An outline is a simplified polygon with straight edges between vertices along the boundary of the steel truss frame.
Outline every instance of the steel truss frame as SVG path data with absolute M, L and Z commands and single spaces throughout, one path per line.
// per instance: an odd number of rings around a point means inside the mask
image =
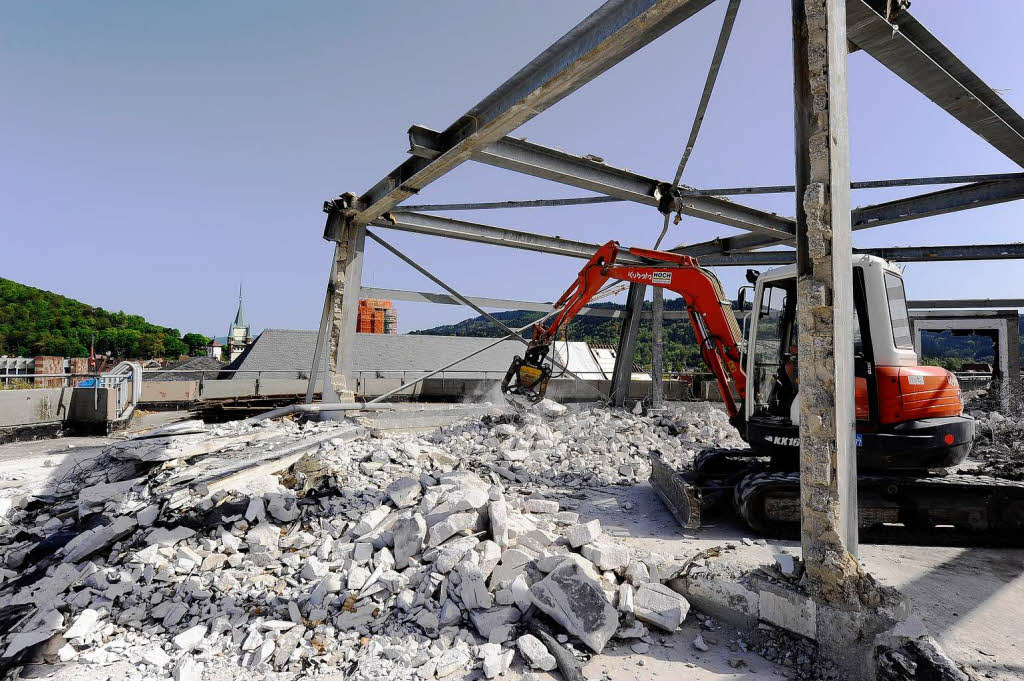
M 516 128 L 710 4 L 715 0 L 609 0 L 442 132 L 416 125 L 409 128 L 410 157 L 361 195 L 348 194 L 325 203 L 325 239 L 342 243 L 345 231 L 369 226 L 587 259 L 597 244 L 412 212 L 400 204 L 465 161 L 479 162 L 593 192 L 598 196 L 479 205 L 419 206 L 424 211 L 629 201 L 706 220 L 742 230 L 742 234 L 670 249 L 701 257 L 702 263 L 719 266 L 792 263 L 797 255 L 793 250 L 759 250 L 771 246 L 793 246 L 797 227 L 794 218 L 772 214 L 726 199 L 727 195 L 794 191 L 792 186 L 724 188 L 703 190 L 682 185 L 675 189 L 667 181 L 617 168 L 591 156 L 580 156 L 507 136 Z M 863 50 L 1016 163 L 1024 167 L 1024 119 L 901 6 L 883 0 L 845 0 L 849 50 Z M 923 178 L 851 183 L 852 188 L 957 183 L 962 185 L 852 210 L 851 217 L 854 231 L 1024 198 L 1024 174 Z M 1024 258 L 1024 243 L 983 245 L 918 246 L 853 250 L 907 262 Z M 624 335 L 634 335 L 639 309 L 625 311 Z M 330 306 L 325 304 L 320 336 L 327 325 Z M 350 342 L 355 328 L 341 330 Z M 346 283 L 349 295 L 359 281 Z

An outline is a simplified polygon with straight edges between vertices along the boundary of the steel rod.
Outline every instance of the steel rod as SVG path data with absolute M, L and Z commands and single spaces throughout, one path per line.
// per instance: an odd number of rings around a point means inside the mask
M 435 375 L 444 371 L 468 359 L 517 336 L 517 333 L 510 333 L 509 335 L 499 338 L 494 342 L 476 350 L 462 357 L 411 382 L 398 387 L 379 396 L 367 402 L 366 404 L 374 404 L 384 399 L 404 390 L 412 387 Z
M 607 196 L 598 196 L 594 197 L 575 197 L 555 199 L 523 200 L 491 202 L 439 204 L 405 205 L 398 206 L 395 211 L 420 211 L 424 212 L 456 210 L 475 210 L 544 207 L 595 204 L 626 201 L 622 198 Z

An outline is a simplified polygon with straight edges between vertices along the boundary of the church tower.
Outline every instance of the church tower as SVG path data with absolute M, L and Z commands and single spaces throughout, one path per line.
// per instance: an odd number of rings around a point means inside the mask
M 227 340 L 228 362 L 233 361 L 240 355 L 251 342 L 252 338 L 250 332 L 250 328 L 246 321 L 243 303 L 242 288 L 240 283 L 238 306 L 235 318 L 233 322 L 230 326 Z

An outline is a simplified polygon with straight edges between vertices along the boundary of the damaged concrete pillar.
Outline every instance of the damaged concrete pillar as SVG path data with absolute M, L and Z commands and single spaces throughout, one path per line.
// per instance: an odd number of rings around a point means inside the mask
M 853 340 L 849 325 L 853 312 L 846 58 L 847 53 L 845 0 L 793 0 L 797 246 L 797 274 L 800 424 L 801 532 L 803 555 L 812 593 L 821 601 L 837 605 L 856 603 L 852 586 L 863 576 L 854 555 L 857 549 L 857 530 Z
M 357 314 L 366 231 L 365 225 L 348 223 L 342 230 L 341 239 L 336 243 L 332 298 L 330 306 L 329 365 L 332 385 L 341 401 L 351 401 L 354 396 L 354 383 L 352 375 L 353 348 L 357 325 Z
M 334 391 L 342 402 L 353 400 L 355 385 L 352 376 L 352 363 L 363 258 L 366 234 L 366 225 L 357 223 L 353 218 L 359 208 L 358 197 L 348 192 L 338 199 L 326 203 L 324 209 L 328 216 L 323 238 L 335 242 L 335 248 L 328 294 L 327 313 L 329 317 L 327 346 L 328 354 L 328 369 Z

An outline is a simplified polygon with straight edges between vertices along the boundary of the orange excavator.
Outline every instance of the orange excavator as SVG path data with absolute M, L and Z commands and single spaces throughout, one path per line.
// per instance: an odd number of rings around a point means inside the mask
M 750 270 L 738 296 L 746 334 L 741 332 L 733 307 L 716 276 L 691 256 L 639 248 L 626 249 L 631 264 L 618 264 L 623 249 L 610 240 L 583 266 L 574 282 L 556 302 L 554 316 L 533 326 L 532 339 L 523 357 L 516 357 L 502 382 L 502 392 L 533 402 L 542 400 L 552 373 L 551 345 L 557 334 L 610 281 L 634 282 L 664 288 L 682 295 L 702 358 L 716 379 L 728 416 L 750 448 L 703 451 L 691 471 L 675 471 L 652 452 L 652 485 L 683 525 L 694 529 L 709 512 L 731 505 L 751 528 L 769 534 L 791 534 L 799 527 L 799 387 L 798 324 L 795 265 L 760 273 Z M 955 375 L 939 367 L 921 366 L 915 352 L 900 269 L 878 257 L 856 254 L 853 262 L 854 312 L 850 327 L 854 350 L 858 491 L 861 532 L 866 535 L 900 534 L 891 528 L 941 535 L 995 533 L 1024 528 L 1024 484 L 969 475 L 950 475 L 945 470 L 963 463 L 974 441 L 975 421 L 964 413 L 962 395 Z M 744 310 L 747 289 L 753 289 L 753 309 Z

